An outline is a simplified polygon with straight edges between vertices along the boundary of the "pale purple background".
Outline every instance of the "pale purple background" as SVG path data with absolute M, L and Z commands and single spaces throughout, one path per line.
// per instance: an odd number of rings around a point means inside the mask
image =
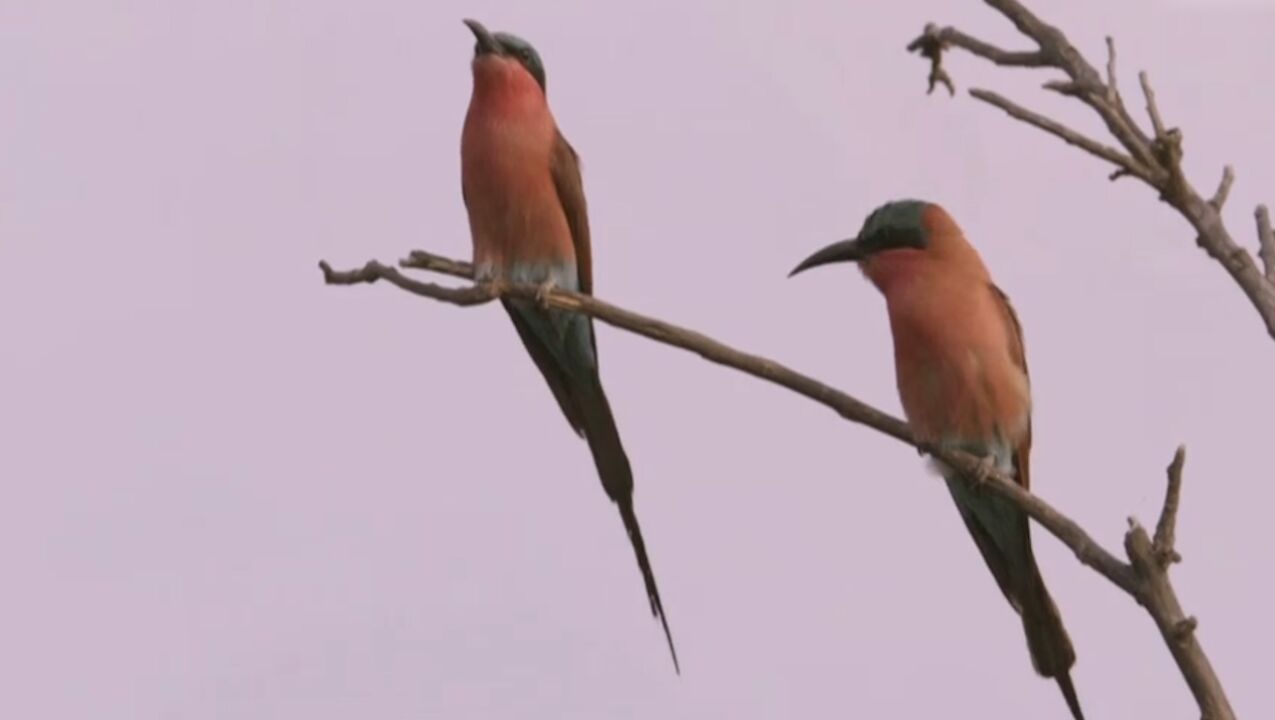
M 470 91 L 468 15 L 530 38 L 544 54 L 556 116 L 584 158 L 600 296 L 783 361 L 897 413 L 888 330 L 880 297 L 849 267 L 784 279 L 808 251 L 853 232 L 880 201 L 912 194 L 944 203 L 975 241 L 1025 322 L 1036 402 L 1034 480 L 1040 493 L 1117 550 L 1130 513 L 1153 523 L 1173 447 L 1189 443 L 1177 587 L 1240 714 L 1270 717 L 1270 508 L 1274 346 L 1236 286 L 1195 247 L 1187 225 L 1136 182 L 1106 183 L 1107 166 L 970 99 L 924 96 L 925 65 L 902 48 L 931 19 L 1021 48 L 1011 27 L 979 2 L 726 2 L 323 2 L 114 3 L 7 0 L 0 4 L 0 488 L 0 716 L 7 718 L 494 718 L 1065 717 L 1056 687 L 1033 676 L 1018 622 L 1002 599 L 942 488 L 911 450 L 772 386 L 600 325 L 604 378 L 638 476 L 637 502 L 685 669 L 675 677 L 616 514 L 600 489 L 585 445 L 569 431 L 500 309 L 457 310 L 386 287 L 325 288 L 316 262 L 393 261 L 415 246 L 466 258 L 470 247 L 459 187 L 459 131 Z M 1186 169 L 1206 192 L 1231 161 L 1239 176 L 1225 217 L 1251 247 L 1253 204 L 1275 201 L 1275 96 L 1267 84 L 1272 4 L 1036 0 L 1033 5 L 1101 63 L 1104 33 L 1118 36 L 1123 87 L 1141 118 L 1135 71 L 1150 68 L 1168 121 L 1186 130 Z M 1037 553 L 1080 654 L 1074 676 L 1090 718 L 1199 717 L 1149 618 L 1039 530 Z M 1073 103 L 1036 89 L 1050 74 L 994 69 L 963 55 L 949 62 L 960 87 L 988 86 L 1105 138 L 1097 121 Z

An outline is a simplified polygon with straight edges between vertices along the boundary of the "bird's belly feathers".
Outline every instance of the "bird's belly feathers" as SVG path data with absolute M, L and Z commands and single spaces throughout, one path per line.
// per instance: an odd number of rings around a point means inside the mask
M 476 276 L 479 280 L 500 277 L 515 282 L 541 282 L 551 278 L 564 288 L 576 290 L 575 252 L 571 234 L 550 169 L 550 150 L 553 138 L 519 122 L 467 122 L 462 139 L 462 181 L 472 235 Z
M 976 298 L 950 298 L 946 301 L 931 295 L 922 303 L 891 303 L 890 316 L 895 346 L 896 372 L 901 401 L 910 425 L 921 439 L 932 442 L 975 444 L 1000 441 L 1015 445 L 1027 430 L 1030 411 L 1030 393 L 1027 375 L 1011 358 L 1006 327 L 988 304 Z

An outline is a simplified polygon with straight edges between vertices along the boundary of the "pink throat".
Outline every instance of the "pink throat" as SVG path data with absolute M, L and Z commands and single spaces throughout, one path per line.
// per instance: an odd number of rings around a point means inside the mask
M 921 274 L 926 259 L 924 251 L 910 248 L 890 250 L 874 255 L 861 264 L 861 269 L 865 275 L 883 294 L 888 295 L 894 290 Z
M 474 82 L 470 108 L 480 109 L 485 113 L 504 115 L 539 111 L 547 106 L 545 95 L 533 76 L 517 60 L 490 55 L 477 57 L 472 64 Z

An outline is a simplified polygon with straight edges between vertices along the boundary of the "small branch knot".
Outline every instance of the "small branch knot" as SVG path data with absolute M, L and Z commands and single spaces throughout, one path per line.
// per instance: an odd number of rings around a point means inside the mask
M 1156 548 L 1155 555 L 1157 561 L 1161 567 L 1167 568 L 1169 565 L 1179 563 L 1183 560 L 1179 552 L 1171 548 Z
M 1171 170 L 1179 164 L 1183 156 L 1182 141 L 1182 131 L 1175 127 L 1167 129 L 1162 135 L 1155 137 L 1152 143 L 1152 148 L 1156 157 L 1167 169 Z
M 1192 615 L 1175 624 L 1172 630 L 1173 640 L 1177 642 L 1181 642 L 1185 640 L 1195 631 L 1198 626 L 1198 619 Z

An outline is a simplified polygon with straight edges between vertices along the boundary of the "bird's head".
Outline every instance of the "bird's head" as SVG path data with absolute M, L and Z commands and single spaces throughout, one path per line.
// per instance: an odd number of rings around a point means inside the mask
M 526 83 L 533 79 L 543 95 L 546 88 L 546 80 L 543 62 L 534 47 L 524 39 L 505 32 L 491 32 L 481 23 L 472 19 L 464 19 L 464 23 L 475 36 L 474 58 L 472 63 L 476 85 L 482 83 Z
M 841 262 L 855 262 L 869 279 L 884 292 L 896 277 L 908 274 L 924 263 L 944 260 L 973 261 L 980 270 L 982 265 L 973 249 L 964 239 L 957 224 L 939 205 L 926 201 L 907 199 L 886 203 L 869 214 L 858 234 L 853 238 L 834 243 L 816 252 L 804 260 L 790 273 L 789 277 L 817 266 Z

